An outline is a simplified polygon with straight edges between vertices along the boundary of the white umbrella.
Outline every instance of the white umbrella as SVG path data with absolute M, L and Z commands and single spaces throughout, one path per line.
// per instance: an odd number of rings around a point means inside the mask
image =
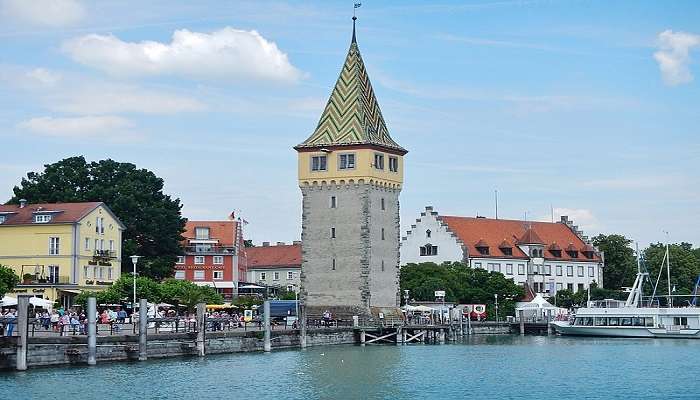
M 240 286 L 239 289 L 264 289 L 264 287 L 256 285 L 251 285 L 253 284 L 249 285 Z
M 422 305 L 420 305 L 413 308 L 413 311 L 426 312 L 430 312 L 436 310 L 433 308 Z
M 17 305 L 18 303 L 16 298 L 5 295 L 2 299 L 1 302 L 3 307 L 12 306 Z
M 32 306 L 44 308 L 49 311 L 51 311 L 54 303 L 52 301 L 36 297 L 32 297 L 29 301 Z

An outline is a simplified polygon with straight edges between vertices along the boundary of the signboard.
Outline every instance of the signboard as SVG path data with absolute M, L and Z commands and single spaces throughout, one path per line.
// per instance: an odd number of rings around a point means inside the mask
M 435 291 L 434 294 L 435 292 L 435 297 L 445 297 L 445 291 Z
M 222 270 L 224 269 L 224 265 L 187 265 L 189 266 L 181 265 L 176 265 L 173 269 L 180 270 Z

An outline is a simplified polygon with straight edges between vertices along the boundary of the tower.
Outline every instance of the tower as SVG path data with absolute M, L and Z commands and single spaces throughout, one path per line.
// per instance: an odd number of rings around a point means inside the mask
M 399 301 L 399 196 L 403 181 L 403 157 L 407 152 L 390 137 L 360 53 L 355 34 L 355 17 L 353 17 L 353 33 L 349 50 L 338 79 L 316 128 L 309 138 L 294 148 L 298 153 L 298 176 L 303 198 L 302 213 L 302 263 L 300 299 L 308 315 L 318 315 L 327 309 L 337 316 L 366 315 L 373 309 L 396 308 Z

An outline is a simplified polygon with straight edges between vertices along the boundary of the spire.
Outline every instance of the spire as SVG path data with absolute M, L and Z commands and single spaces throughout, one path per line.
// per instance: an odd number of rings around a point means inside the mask
M 339 77 L 313 134 L 305 141 L 294 148 L 297 149 L 330 146 L 341 146 L 366 144 L 387 148 L 405 154 L 407 151 L 397 144 L 390 136 L 376 98 L 356 41 L 355 22 L 357 18 L 353 16 L 353 31 L 351 44 Z

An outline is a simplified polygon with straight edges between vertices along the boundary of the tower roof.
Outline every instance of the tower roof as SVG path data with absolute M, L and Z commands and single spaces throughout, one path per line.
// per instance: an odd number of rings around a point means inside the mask
M 353 34 L 349 50 L 339 77 L 313 134 L 301 144 L 297 145 L 295 149 L 311 148 L 329 146 L 373 145 L 396 151 L 404 155 L 407 151 L 397 144 L 390 136 L 376 98 L 357 44 L 355 33 L 355 18 L 353 18 Z
M 521 244 L 545 244 L 542 240 L 532 227 L 528 227 L 523 235 L 518 239 L 518 243 Z

